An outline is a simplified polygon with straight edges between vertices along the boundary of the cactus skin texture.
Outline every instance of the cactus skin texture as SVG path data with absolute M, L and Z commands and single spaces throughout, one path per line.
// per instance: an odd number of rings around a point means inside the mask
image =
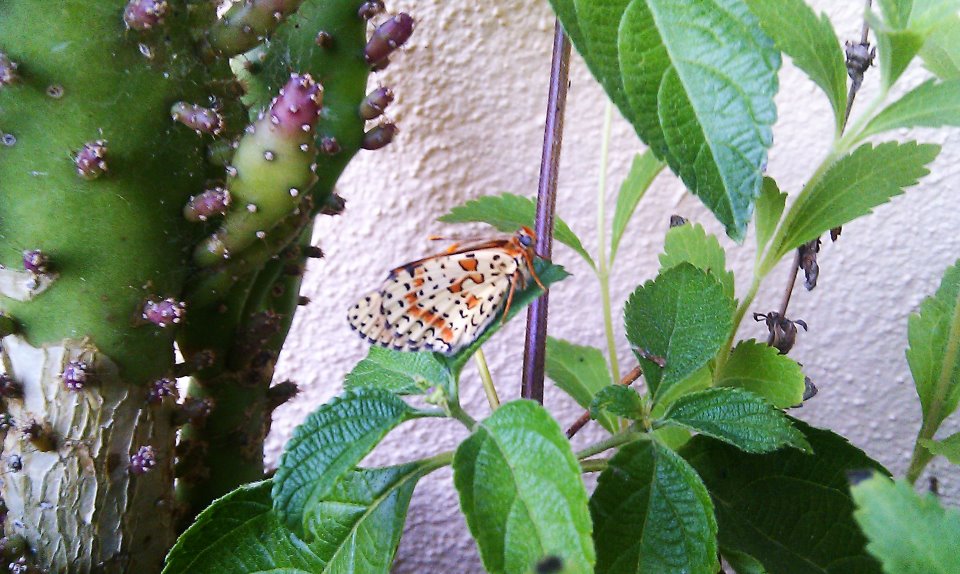
M 305 259 L 320 252 L 311 242 L 313 216 L 342 212 L 343 200 L 331 193 L 337 178 L 359 149 L 385 146 L 395 130 L 388 122 L 365 133 L 366 120 L 379 117 L 393 94 L 380 89 L 365 100 L 372 48 L 378 68 L 414 29 L 410 16 L 380 17 L 381 3 L 358 0 L 238 0 L 219 22 L 213 0 L 60 0 L 52 10 L 48 0 L 0 0 L 0 353 L 0 436 L 4 477 L 0 492 L 7 509 L 2 534 L 19 542 L 23 554 L 0 562 L 0 570 L 31 568 L 47 572 L 157 573 L 178 529 L 212 501 L 242 483 L 263 479 L 263 444 L 274 409 L 296 391 L 293 382 L 271 387 L 275 363 L 297 308 Z M 257 65 L 232 67 L 226 57 L 242 53 Z M 386 22 L 367 39 L 370 16 Z M 187 360 L 174 365 L 174 340 Z M 190 379 L 182 400 L 175 379 Z

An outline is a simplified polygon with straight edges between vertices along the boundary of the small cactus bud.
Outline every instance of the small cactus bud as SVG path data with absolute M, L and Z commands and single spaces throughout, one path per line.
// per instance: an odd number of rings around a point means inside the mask
M 205 221 L 209 218 L 223 215 L 227 210 L 230 204 L 231 197 L 228 191 L 222 187 L 218 186 L 207 190 L 196 196 L 192 196 L 189 200 L 183 211 L 184 216 L 188 221 L 195 222 Z
M 319 259 L 324 257 L 324 252 L 320 247 L 311 245 L 306 247 L 304 251 L 304 255 L 309 258 Z
M 316 34 L 315 41 L 316 45 L 320 47 L 325 49 L 329 49 L 333 47 L 334 41 L 333 36 L 329 32 L 321 31 Z
M 384 123 L 365 133 L 361 142 L 361 148 L 368 150 L 378 150 L 388 145 L 394 138 L 398 130 L 395 124 L 389 123 Z
M 323 88 L 308 74 L 291 74 L 290 79 L 280 91 L 279 96 L 273 100 L 269 111 L 271 123 L 288 132 L 309 131 L 315 126 L 318 119 L 323 99 Z
M 14 398 L 23 398 L 23 386 L 9 375 L 3 372 L 0 376 L 0 397 L 9 399 Z
M 15 421 L 12 416 L 8 413 L 0 413 L 0 431 L 7 431 L 15 426 Z
M 304 296 L 299 296 L 298 299 L 298 303 L 297 301 L 298 306 L 306 306 L 310 304 L 312 300 L 308 297 Z
M 164 17 L 168 8 L 168 3 L 164 0 L 130 0 L 125 9 L 123 17 L 128 29 L 143 31 L 149 30 L 162 23 Z
M 42 275 L 47 273 L 49 269 L 49 258 L 40 250 L 24 250 L 22 256 L 23 265 L 25 270 L 36 275 Z
M 287 380 L 270 387 L 267 391 L 266 395 L 270 411 L 275 409 L 279 406 L 285 403 L 299 394 L 299 388 L 297 384 L 291 381 Z
M 365 20 L 369 20 L 386 10 L 384 4 L 381 0 L 371 0 L 363 2 L 363 3 L 358 10 L 358 16 Z
M 157 404 L 162 403 L 165 398 L 170 397 L 176 399 L 179 393 L 174 379 L 168 378 L 161 378 L 152 383 L 148 392 L 147 402 L 151 404 Z
M 89 365 L 83 361 L 69 361 L 63 370 L 61 376 L 65 388 L 70 391 L 79 391 L 83 389 L 87 383 L 89 378 Z
M 335 155 L 341 151 L 341 145 L 335 137 L 331 136 L 324 136 L 320 139 L 319 146 L 319 151 L 325 155 Z
M 170 298 L 160 300 L 151 299 L 146 302 L 143 308 L 142 318 L 162 328 L 168 327 L 181 322 L 185 314 L 186 303 Z
M 324 203 L 320 208 L 319 213 L 323 215 L 328 215 L 333 216 L 342 214 L 345 210 L 346 200 L 341 196 L 335 193 L 331 193 L 327 198 Z
M 364 55 L 368 64 L 374 65 L 388 58 L 390 54 L 404 44 L 410 37 L 414 29 L 414 19 L 405 13 L 399 13 L 382 24 L 374 31 L 364 50 Z
M 41 452 L 49 452 L 55 450 L 56 446 L 54 437 L 52 431 L 48 425 L 42 425 L 35 421 L 30 421 L 21 428 L 22 438 L 30 443 Z
M 209 398 L 201 399 L 193 397 L 188 397 L 173 413 L 172 420 L 173 426 L 181 426 L 189 422 L 195 425 L 202 425 L 205 420 L 213 410 L 214 404 L 213 400 Z
M 181 101 L 174 104 L 171 108 L 171 115 L 172 119 L 194 130 L 199 135 L 204 134 L 219 135 L 224 128 L 223 116 L 216 109 L 207 108 L 191 103 Z
M 104 174 L 108 169 L 106 161 L 107 149 L 107 142 L 103 140 L 98 140 L 85 143 L 81 149 L 75 154 L 74 161 L 76 166 L 77 174 L 84 179 L 92 180 L 97 178 Z
M 365 99 L 361 102 L 359 109 L 359 113 L 362 119 L 367 120 L 371 120 L 376 118 L 383 114 L 385 109 L 394 99 L 394 92 L 389 88 L 385 87 L 381 87 L 367 95 Z
M 136 453 L 130 456 L 129 471 L 131 474 L 141 475 L 145 474 L 155 467 L 157 463 L 155 451 L 151 445 L 145 445 L 139 447 Z
M 370 66 L 370 70 L 375 73 L 387 69 L 391 62 L 390 58 L 384 58 Z
M 8 469 L 12 472 L 20 472 L 23 468 L 22 458 L 19 455 L 13 454 L 7 458 L 7 465 Z
M 20 77 L 17 71 L 18 67 L 18 64 L 10 59 L 5 53 L 0 52 L 0 88 L 7 86 L 13 85 L 19 82 Z

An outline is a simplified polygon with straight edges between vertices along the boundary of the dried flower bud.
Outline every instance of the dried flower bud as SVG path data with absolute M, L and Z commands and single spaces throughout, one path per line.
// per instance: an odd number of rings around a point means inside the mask
M 781 317 L 779 313 L 774 310 L 766 314 L 754 313 L 754 320 L 758 322 L 762 321 L 765 322 L 769 332 L 768 345 L 772 346 L 778 349 L 781 354 L 786 354 L 791 350 L 795 343 L 798 330 L 796 325 L 800 325 L 805 331 L 808 330 L 807 324 L 801 320 L 791 320 Z
M 858 88 L 862 82 L 863 76 L 868 68 L 872 65 L 876 54 L 876 49 L 871 47 L 869 43 L 856 43 L 847 41 L 845 45 L 846 65 L 848 74 Z
M 804 270 L 805 280 L 804 286 L 809 291 L 814 289 L 817 284 L 819 273 L 819 269 L 817 261 L 817 255 L 820 249 L 820 239 L 815 239 L 799 247 L 799 267 Z
M 146 302 L 143 308 L 142 318 L 162 328 L 168 327 L 177 324 L 181 322 L 185 314 L 186 304 L 171 298 L 167 298 L 161 300 L 151 299 Z
M 70 361 L 64 368 L 61 374 L 62 381 L 66 389 L 72 391 L 79 391 L 83 389 L 88 381 L 89 375 L 89 365 L 83 361 Z
M 155 452 L 152 446 L 149 445 L 139 446 L 138 452 L 130 456 L 129 471 L 133 474 L 142 475 L 148 472 L 155 467 L 157 462 Z

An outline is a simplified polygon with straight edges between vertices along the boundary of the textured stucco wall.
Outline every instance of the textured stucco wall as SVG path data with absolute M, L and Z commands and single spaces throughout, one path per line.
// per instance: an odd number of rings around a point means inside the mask
M 536 190 L 554 18 L 545 1 L 491 0 L 486 2 L 389 0 L 390 10 L 411 12 L 420 24 L 407 50 L 376 81 L 395 87 L 399 100 L 388 111 L 403 131 L 387 150 L 361 154 L 343 177 L 338 191 L 349 201 L 344 217 L 320 219 L 316 237 L 328 257 L 310 264 L 304 291 L 314 302 L 299 312 L 276 376 L 300 382 L 303 394 L 279 411 L 269 443 L 269 458 L 273 462 L 291 431 L 309 412 L 341 390 L 343 376 L 366 354 L 366 346 L 348 328 L 344 311 L 359 294 L 376 286 L 389 268 L 437 249 L 426 240 L 429 234 L 467 231 L 436 223 L 434 219 L 469 198 L 506 191 L 533 196 Z M 820 388 L 820 395 L 794 414 L 815 424 L 837 430 L 898 474 L 904 473 L 918 425 L 919 407 L 904 356 L 907 317 L 937 285 L 943 270 L 960 255 L 958 200 L 960 133 L 928 130 L 915 136 L 945 145 L 931 177 L 873 215 L 846 226 L 841 242 L 823 245 L 820 284 L 814 292 L 796 291 L 790 315 L 807 320 L 812 330 L 801 336 L 793 354 Z M 574 56 L 562 160 L 558 210 L 591 250 L 595 250 L 597 176 L 604 97 L 578 56 Z M 394 572 L 482 572 L 474 544 L 469 537 L 446 469 L 424 479 L 416 492 Z M 663 173 L 643 201 L 622 243 L 613 282 L 620 360 L 628 369 L 632 360 L 622 335 L 621 306 L 634 286 L 654 276 L 670 213 L 680 213 L 721 235 L 721 227 L 670 173 Z M 768 169 L 785 190 L 795 192 L 826 153 L 832 123 L 826 98 L 787 61 L 780 75 L 779 116 Z M 590 271 L 575 254 L 560 245 L 554 257 L 575 275 L 554 289 L 551 296 L 550 334 L 604 348 L 598 287 Z M 466 434 L 458 424 L 430 420 L 406 425 L 371 456 L 374 463 L 395 463 L 453 448 Z M 524 321 L 514 321 L 485 348 L 502 399 L 518 396 Z M 607 203 L 612 214 L 616 191 L 641 143 L 619 115 L 614 127 Z M 858 37 L 861 2 L 813 2 L 832 17 L 841 39 Z M 724 240 L 741 295 L 747 284 L 754 254 L 752 234 L 741 247 Z M 767 311 L 777 307 L 788 270 L 784 267 L 771 274 L 752 310 Z M 472 365 L 462 381 L 463 399 L 475 417 L 489 412 Z M 941 461 L 930 466 L 950 503 L 958 502 L 960 473 Z M 565 426 L 580 413 L 558 390 L 547 387 L 546 405 Z M 763 326 L 746 321 L 741 337 L 763 337 Z M 872 70 L 859 103 L 871 97 L 879 73 Z M 575 439 L 579 445 L 599 435 L 588 428 Z M 917 67 L 906 78 L 915 85 L 924 75 Z

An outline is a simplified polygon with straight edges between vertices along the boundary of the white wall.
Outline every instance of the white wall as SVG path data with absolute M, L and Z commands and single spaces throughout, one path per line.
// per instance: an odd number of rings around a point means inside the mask
M 431 234 L 469 231 L 434 221 L 450 208 L 474 197 L 507 191 L 530 196 L 536 193 L 554 19 L 545 1 L 491 0 L 486 2 L 390 0 L 389 9 L 413 13 L 420 24 L 408 48 L 377 80 L 396 89 L 398 100 L 388 111 L 402 129 L 395 143 L 382 152 L 362 152 L 345 173 L 338 190 L 348 201 L 345 216 L 319 220 L 316 237 L 328 257 L 310 264 L 304 291 L 314 302 L 300 310 L 276 375 L 300 382 L 303 394 L 279 411 L 269 442 L 269 459 L 274 462 L 292 429 L 312 410 L 342 390 L 343 377 L 368 349 L 346 324 L 344 311 L 358 295 L 377 286 L 388 268 L 438 249 L 425 239 Z M 844 227 L 843 239 L 822 249 L 820 285 L 815 291 L 796 290 L 790 313 L 811 325 L 792 353 L 820 389 L 819 395 L 794 415 L 841 433 L 898 474 L 904 473 L 919 421 L 919 407 L 904 356 L 907 317 L 938 284 L 943 270 L 960 256 L 958 200 L 960 133 L 928 130 L 915 136 L 945 145 L 930 177 L 872 215 Z M 558 212 L 595 252 L 596 203 L 600 134 L 605 97 L 578 57 L 574 55 L 562 159 Z M 474 545 L 460 515 L 448 468 L 424 479 L 415 493 L 395 572 L 482 572 Z M 622 333 L 622 304 L 635 286 L 654 276 L 670 213 L 679 213 L 722 235 L 721 227 L 670 173 L 663 173 L 648 193 L 623 241 L 612 286 L 621 361 L 626 371 L 633 361 Z M 780 75 L 779 116 L 768 169 L 784 189 L 795 193 L 826 153 L 833 124 L 825 96 L 787 61 Z M 554 257 L 575 275 L 551 291 L 550 333 L 576 342 L 604 347 L 598 286 L 590 271 L 571 250 L 558 246 Z M 453 448 L 466 434 L 457 423 L 421 421 L 402 427 L 370 459 L 376 463 L 395 463 Z M 513 321 L 485 349 L 502 399 L 519 396 L 523 321 Z M 641 143 L 619 115 L 614 126 L 607 204 L 611 213 L 617 189 Z M 859 37 L 861 2 L 813 2 L 832 17 L 841 40 Z M 724 240 L 741 295 L 747 286 L 754 253 L 752 234 L 741 247 Z M 787 276 L 787 267 L 772 272 L 751 311 L 775 310 Z M 480 418 L 489 412 L 472 365 L 461 381 L 467 409 Z M 950 503 L 958 502 L 960 472 L 941 461 L 930 466 Z M 546 405 L 565 426 L 581 412 L 548 383 Z M 878 71 L 870 70 L 859 104 L 873 97 Z M 764 327 L 747 320 L 740 336 L 763 338 Z M 600 435 L 589 428 L 575 438 L 577 445 Z M 924 76 L 919 67 L 907 75 L 912 85 Z

